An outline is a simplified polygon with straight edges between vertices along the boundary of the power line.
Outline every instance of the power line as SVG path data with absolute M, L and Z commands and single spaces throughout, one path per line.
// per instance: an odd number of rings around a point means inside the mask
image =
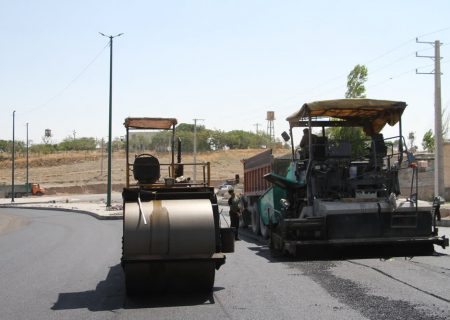
M 431 32 L 424 34 L 418 36 L 418 38 L 420 38 L 430 35 L 434 34 L 448 30 L 450 30 L 450 27 L 446 27 L 442 29 L 441 29 Z
M 427 68 L 435 65 L 433 64 L 425 64 L 427 65 L 423 65 L 416 68 L 409 69 L 405 71 L 398 73 L 386 79 L 372 85 L 368 85 L 367 88 L 372 88 L 377 87 L 383 84 L 392 80 L 397 79 L 406 75 L 410 73 L 415 73 L 416 69 Z M 441 65 L 446 63 L 450 62 L 450 61 L 448 61 L 444 63 L 441 63 Z
M 415 69 L 414 68 L 406 71 L 402 72 L 390 77 L 387 79 L 381 81 L 372 85 L 367 86 L 367 88 L 372 88 L 377 87 L 385 83 L 390 81 L 404 76 L 415 71 Z
M 409 39 L 379 55 L 363 63 L 364 65 L 368 65 L 387 56 L 401 48 L 402 48 L 411 43 L 415 41 L 416 37 Z M 347 76 L 347 73 L 343 73 L 337 76 L 332 77 L 324 81 L 317 84 L 305 91 L 306 92 L 310 93 L 310 92 L 322 87 L 327 84 L 335 81 L 343 78 L 341 77 Z M 448 30 L 450 30 L 450 26 L 420 35 L 420 37 L 426 36 L 434 34 Z M 407 56 L 400 58 L 389 64 L 376 70 L 377 71 L 383 69 L 387 66 L 390 66 L 394 64 L 403 60 L 411 54 Z M 287 98 L 283 99 L 283 101 L 288 101 L 298 97 L 303 93 L 299 93 L 294 95 Z M 331 92 L 336 91 L 337 88 L 341 88 L 341 86 L 335 87 L 326 92 Z M 372 70 L 369 74 L 373 74 Z
M 96 55 L 71 81 L 69 81 L 67 85 L 57 93 L 42 104 L 24 111 L 24 113 L 30 113 L 40 109 L 52 102 L 59 97 L 78 80 L 88 69 L 100 56 L 103 52 L 109 45 L 109 41 Z

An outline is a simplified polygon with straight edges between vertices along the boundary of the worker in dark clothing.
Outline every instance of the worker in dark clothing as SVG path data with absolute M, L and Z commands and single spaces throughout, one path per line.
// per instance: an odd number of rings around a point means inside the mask
M 303 159 L 308 159 L 309 157 L 309 138 L 310 136 L 308 127 L 303 130 L 303 136 L 300 142 L 300 147 L 301 149 L 300 154 L 300 158 Z M 317 136 L 313 134 L 311 134 L 311 140 L 312 144 L 314 144 L 316 140 Z
M 230 222 L 232 228 L 234 228 L 235 232 L 235 240 L 240 240 L 238 235 L 239 221 L 240 216 L 239 199 L 235 194 L 233 189 L 229 190 L 230 197 L 228 200 L 228 204 L 230 208 L 229 210 Z

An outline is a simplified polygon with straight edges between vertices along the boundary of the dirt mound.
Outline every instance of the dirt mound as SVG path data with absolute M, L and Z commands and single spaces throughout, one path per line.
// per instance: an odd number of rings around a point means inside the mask
M 98 194 L 105 193 L 106 195 L 107 190 L 107 186 L 106 182 L 101 184 L 93 184 L 81 186 L 67 186 L 51 187 L 46 189 L 46 194 L 51 195 L 77 194 Z M 121 192 L 125 185 L 123 184 L 112 184 L 112 190 L 117 192 Z
M 106 192 L 107 170 L 107 156 L 99 151 L 83 152 L 63 152 L 46 155 L 29 154 L 29 181 L 39 183 L 48 190 L 48 194 L 93 193 L 101 193 Z M 237 173 L 243 179 L 243 166 L 241 161 L 263 151 L 263 149 L 246 149 L 242 150 L 222 150 L 197 153 L 197 162 L 210 162 L 212 185 L 217 186 L 227 179 L 233 179 Z M 112 182 L 114 190 L 120 191 L 125 184 L 126 171 L 125 166 L 125 152 L 113 152 L 112 167 Z M 26 159 L 24 154 L 18 154 L 16 158 L 15 184 L 21 184 L 26 182 Z M 0 160 L 0 183 L 11 184 L 11 160 Z M 159 159 L 161 163 L 170 163 L 170 152 L 152 152 L 153 155 Z M 193 153 L 187 153 L 182 155 L 182 163 L 193 163 Z M 276 155 L 286 154 L 287 149 L 274 151 Z M 190 171 L 184 175 L 192 175 Z

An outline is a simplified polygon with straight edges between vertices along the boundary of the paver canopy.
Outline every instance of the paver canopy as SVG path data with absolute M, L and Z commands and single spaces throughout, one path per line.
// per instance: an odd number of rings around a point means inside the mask
M 405 102 L 397 101 L 380 100 L 370 99 L 339 99 L 335 100 L 328 100 L 305 103 L 300 110 L 291 115 L 286 119 L 292 127 L 304 126 L 304 121 L 308 121 L 310 116 L 314 122 L 318 118 L 333 118 L 345 121 L 339 121 L 339 126 L 349 126 L 362 127 L 367 135 L 371 135 L 380 132 L 386 124 L 393 126 L 399 121 L 404 110 L 407 104 Z

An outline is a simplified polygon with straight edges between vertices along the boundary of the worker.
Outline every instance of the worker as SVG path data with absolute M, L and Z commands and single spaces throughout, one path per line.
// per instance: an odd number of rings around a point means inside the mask
M 230 208 L 229 211 L 230 221 L 230 225 L 233 229 L 234 227 L 235 236 L 235 240 L 240 240 L 238 235 L 239 221 L 240 216 L 239 199 L 235 194 L 234 189 L 230 189 L 229 191 L 230 197 L 228 200 L 228 204 Z
M 309 139 L 310 135 L 309 130 L 310 129 L 306 128 L 304 129 L 303 130 L 303 136 L 300 142 L 300 146 L 301 150 L 300 153 L 300 157 L 301 159 L 305 159 L 309 158 Z M 311 143 L 314 144 L 316 140 L 317 136 L 313 134 L 311 134 Z

